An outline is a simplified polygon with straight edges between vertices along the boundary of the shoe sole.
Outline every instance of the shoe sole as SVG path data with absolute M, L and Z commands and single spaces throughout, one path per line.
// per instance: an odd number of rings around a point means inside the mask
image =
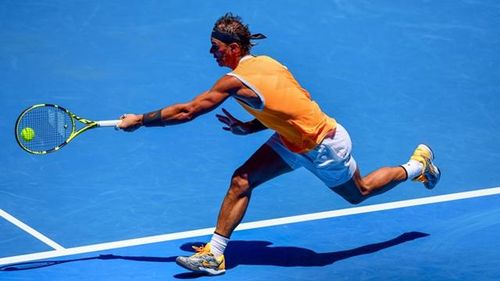
M 433 164 L 431 164 L 437 173 L 436 174 L 436 179 L 434 183 L 433 182 L 432 186 L 428 185 L 429 183 L 430 182 L 424 183 L 424 185 L 425 187 L 430 190 L 434 188 L 440 180 L 441 174 L 441 172 L 439 168 Z
M 220 270 L 201 268 L 197 268 L 197 269 L 189 267 L 176 259 L 176 264 L 194 273 L 212 275 L 210 276 L 216 275 L 220 275 L 225 273 L 225 268 L 224 270 Z
M 436 186 L 440 179 L 441 175 L 440 169 L 435 165 L 431 162 L 435 160 L 435 155 L 431 147 L 425 144 L 419 144 L 422 146 L 430 152 L 430 164 L 432 167 L 431 171 L 432 170 L 435 171 L 436 177 L 435 183 L 431 186 L 428 185 L 429 182 L 428 181 L 426 185 L 424 182 L 424 186 L 428 189 L 430 190 L 432 189 Z
M 431 169 L 437 173 L 433 173 L 436 175 L 436 179 L 434 183 L 435 184 L 429 185 L 429 181 L 423 183 L 425 187 L 426 188 L 430 190 L 434 188 L 436 186 L 440 179 L 441 175 L 440 169 L 435 165 L 431 162 L 434 160 L 435 156 L 435 155 L 432 149 L 429 145 L 424 144 L 420 144 L 416 147 L 421 147 L 429 152 L 430 156 L 430 164 L 432 168 Z

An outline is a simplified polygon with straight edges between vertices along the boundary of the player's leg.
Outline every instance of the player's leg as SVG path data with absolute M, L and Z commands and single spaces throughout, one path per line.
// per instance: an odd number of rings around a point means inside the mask
M 383 193 L 393 188 L 400 183 L 406 180 L 406 171 L 400 166 L 396 167 L 384 167 L 377 170 L 364 177 L 362 177 L 358 168 L 351 179 L 345 183 L 331 188 L 335 192 L 352 204 L 358 204 L 372 196 Z
M 440 172 L 438 167 L 433 163 L 434 155 L 431 149 L 426 145 L 420 144 L 415 150 L 409 161 L 404 165 L 393 167 L 385 167 L 378 169 L 362 178 L 358 167 L 350 180 L 345 183 L 336 186 L 331 189 L 351 203 L 357 204 L 372 196 L 383 193 L 393 188 L 400 183 L 409 179 L 416 181 L 422 182 L 426 188 L 431 189 L 436 185 L 440 178 Z
M 225 197 L 221 207 L 216 228 L 216 232 L 226 237 L 230 237 L 234 229 L 240 222 L 244 215 L 251 197 L 252 190 L 259 185 L 273 178 L 293 170 L 269 145 L 264 144 L 240 167 L 234 172 L 231 180 L 229 189 Z
M 203 247 L 195 248 L 198 253 L 190 257 L 179 257 L 175 260 L 179 265 L 196 272 L 205 272 L 211 275 L 217 275 L 225 272 L 225 259 L 223 253 L 231 235 L 235 228 L 241 221 L 247 209 L 253 189 L 259 185 L 275 177 L 293 170 L 270 145 L 264 144 L 240 167 L 233 174 L 228 191 L 223 201 L 219 214 L 217 222 L 216 230 L 210 242 Z

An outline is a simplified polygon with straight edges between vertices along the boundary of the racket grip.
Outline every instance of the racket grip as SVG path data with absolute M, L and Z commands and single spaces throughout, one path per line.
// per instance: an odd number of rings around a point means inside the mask
M 96 121 L 97 125 L 100 127 L 117 127 L 117 125 L 122 121 L 120 120 L 105 120 L 101 121 Z

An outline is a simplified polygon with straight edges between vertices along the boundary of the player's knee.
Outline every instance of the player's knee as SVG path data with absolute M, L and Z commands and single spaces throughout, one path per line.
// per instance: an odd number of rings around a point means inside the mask
M 368 185 L 361 185 L 357 187 L 359 188 L 358 189 L 360 193 L 360 197 L 368 196 L 371 192 L 371 187 Z
M 330 189 L 339 195 L 345 200 L 351 204 L 356 205 L 362 203 L 366 198 L 366 196 L 362 194 L 362 192 L 357 183 L 353 182 L 355 181 L 351 181 L 339 186 L 333 187 Z
M 231 182 L 230 191 L 229 189 L 230 194 L 235 195 L 233 196 L 239 197 L 246 196 L 250 191 L 250 186 L 247 174 L 235 172 L 232 177 Z
M 359 179 L 355 181 L 355 185 L 357 189 L 359 192 L 359 197 L 361 198 L 367 196 L 372 192 L 373 186 L 372 182 L 368 181 L 370 180 L 363 179 Z

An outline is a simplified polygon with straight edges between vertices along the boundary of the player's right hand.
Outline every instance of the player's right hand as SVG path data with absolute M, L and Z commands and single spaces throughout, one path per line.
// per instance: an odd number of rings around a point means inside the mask
M 138 129 L 142 124 L 142 115 L 130 114 L 123 114 L 120 118 L 121 122 L 118 124 L 118 128 L 123 130 L 127 132 L 132 132 Z

